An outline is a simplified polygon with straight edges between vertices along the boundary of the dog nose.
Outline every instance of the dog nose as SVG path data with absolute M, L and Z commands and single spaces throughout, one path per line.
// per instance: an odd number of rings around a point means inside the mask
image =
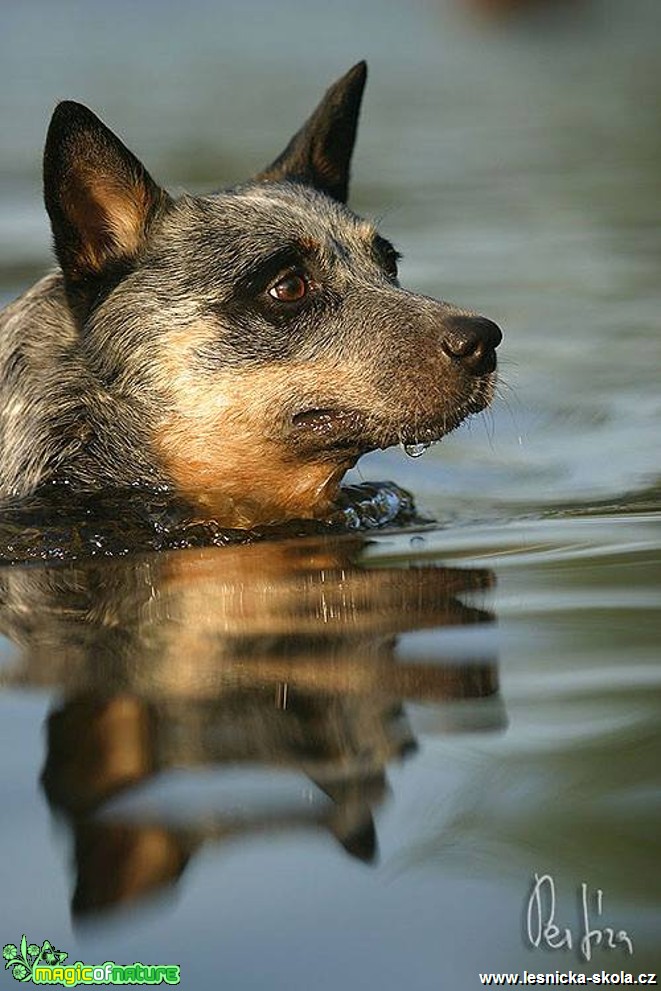
M 493 371 L 496 366 L 495 350 L 502 340 L 502 332 L 496 323 L 484 317 L 455 316 L 447 320 L 440 346 L 451 359 L 461 362 L 472 374 L 479 375 Z

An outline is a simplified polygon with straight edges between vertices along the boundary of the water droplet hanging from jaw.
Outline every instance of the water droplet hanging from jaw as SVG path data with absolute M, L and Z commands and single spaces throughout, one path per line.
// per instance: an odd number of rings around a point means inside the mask
M 412 458 L 418 458 L 424 454 L 425 452 L 431 445 L 430 443 L 418 443 L 412 444 L 403 442 L 401 446 L 406 455 Z

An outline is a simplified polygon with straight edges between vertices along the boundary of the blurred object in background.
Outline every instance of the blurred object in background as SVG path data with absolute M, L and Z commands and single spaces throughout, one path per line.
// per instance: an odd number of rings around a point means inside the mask
M 550 11 L 558 10 L 567 11 L 586 6 L 591 0 L 459 0 L 463 5 L 476 10 L 488 16 L 512 15 L 530 9 L 546 8 Z

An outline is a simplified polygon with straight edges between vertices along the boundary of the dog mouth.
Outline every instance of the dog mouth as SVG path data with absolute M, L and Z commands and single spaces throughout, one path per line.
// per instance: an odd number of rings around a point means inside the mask
M 389 417 L 347 408 L 328 406 L 310 407 L 296 412 L 291 416 L 289 433 L 296 446 L 318 451 L 352 454 L 357 457 L 369 451 L 400 445 L 409 453 L 420 453 L 454 430 L 467 418 L 483 411 L 489 404 L 493 394 L 493 383 L 490 375 L 462 401 L 429 413 L 406 411 L 399 416 L 394 412 Z
M 356 410 L 331 407 L 313 407 L 296 412 L 291 418 L 290 439 L 299 447 L 316 452 L 324 451 L 331 455 L 341 453 L 352 455 L 356 458 L 372 447 L 365 442 L 366 428 L 365 417 Z
M 292 423 L 295 428 L 321 434 L 326 434 L 341 427 L 358 425 L 359 414 L 351 411 L 333 408 L 312 408 L 298 412 L 292 416 Z

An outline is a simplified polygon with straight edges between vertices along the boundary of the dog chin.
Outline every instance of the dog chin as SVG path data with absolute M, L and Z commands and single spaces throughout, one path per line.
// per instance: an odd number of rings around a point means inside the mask
M 441 410 L 436 410 L 430 415 L 419 414 L 413 417 L 409 415 L 398 422 L 395 418 L 384 424 L 372 426 L 370 449 L 385 449 L 400 444 L 406 447 L 428 446 L 441 440 L 456 429 L 467 419 L 484 411 L 491 403 L 495 389 L 495 372 L 479 380 L 469 395 L 460 402 Z
M 394 415 L 383 418 L 355 410 L 336 407 L 307 408 L 292 415 L 288 431 L 288 441 L 301 452 L 358 457 L 369 451 L 388 448 L 400 444 L 407 446 L 436 443 L 453 431 L 466 419 L 483 411 L 492 402 L 495 386 L 495 372 L 481 378 L 461 401 L 445 409 L 419 412 L 412 417 L 410 411 L 400 418 Z

